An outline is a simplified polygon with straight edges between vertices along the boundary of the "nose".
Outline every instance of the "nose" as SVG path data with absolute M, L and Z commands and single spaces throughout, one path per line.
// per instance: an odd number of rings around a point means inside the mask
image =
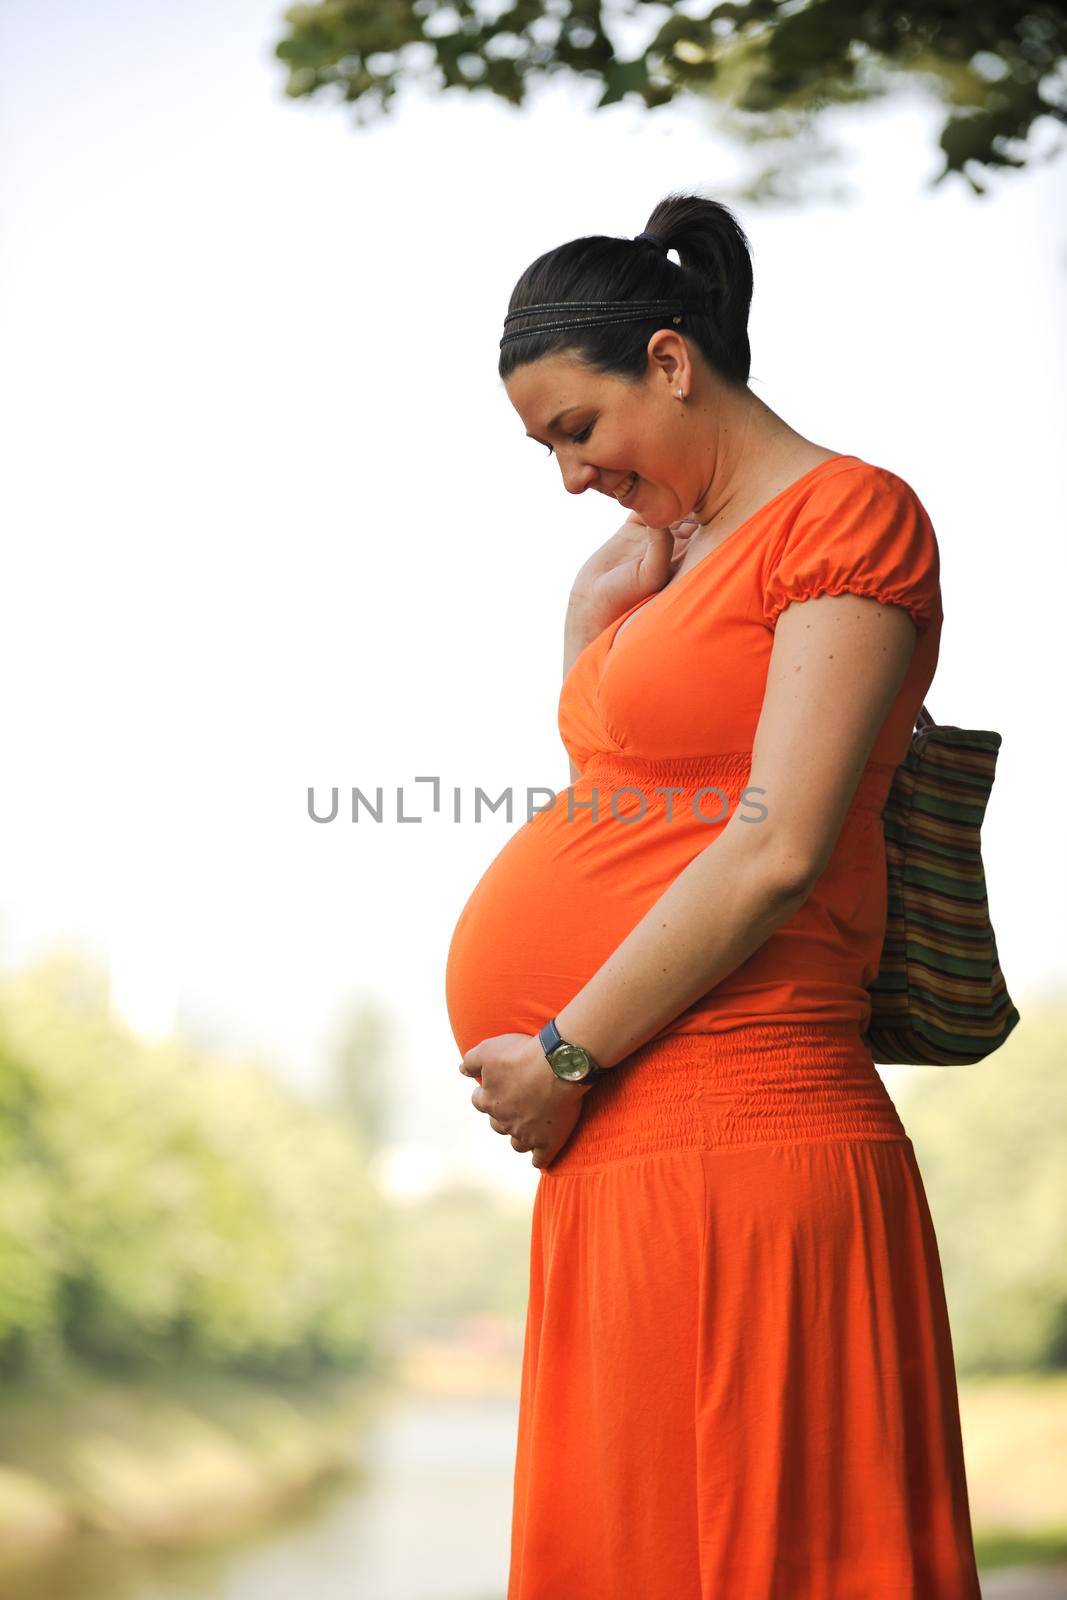
M 569 493 L 576 494 L 583 493 L 596 478 L 596 469 L 589 464 L 573 463 L 566 463 L 560 457 L 560 466 L 565 488 Z

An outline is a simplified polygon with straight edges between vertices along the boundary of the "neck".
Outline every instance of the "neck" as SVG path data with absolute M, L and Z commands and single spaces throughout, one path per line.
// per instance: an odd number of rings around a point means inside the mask
M 809 443 L 747 389 L 742 391 L 720 384 L 707 409 L 715 421 L 707 455 L 712 467 L 706 478 L 706 486 L 691 512 L 703 529 L 714 531 L 729 520 L 731 512 L 741 511 L 762 476 Z

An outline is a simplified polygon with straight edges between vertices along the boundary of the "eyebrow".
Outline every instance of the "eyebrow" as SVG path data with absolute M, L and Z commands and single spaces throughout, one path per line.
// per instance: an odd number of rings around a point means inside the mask
M 552 432 L 557 426 L 563 417 L 571 410 L 578 408 L 574 403 L 563 408 L 548 424 L 547 431 Z M 527 432 L 525 436 L 533 439 L 537 442 L 543 442 L 537 436 Z

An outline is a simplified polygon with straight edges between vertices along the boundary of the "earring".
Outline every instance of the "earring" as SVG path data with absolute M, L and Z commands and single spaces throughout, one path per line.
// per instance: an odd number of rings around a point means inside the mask
M 684 399 L 683 391 L 680 387 L 676 392 L 679 399 Z

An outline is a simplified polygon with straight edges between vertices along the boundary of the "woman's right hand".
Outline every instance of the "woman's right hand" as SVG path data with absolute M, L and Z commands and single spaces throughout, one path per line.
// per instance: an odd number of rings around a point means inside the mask
M 687 517 L 667 528 L 649 528 L 634 511 L 616 533 L 589 557 L 577 574 L 570 595 L 570 611 L 581 616 L 592 633 L 598 632 L 638 603 L 656 593 L 665 586 L 681 561 L 689 541 L 700 525 L 695 518 Z

